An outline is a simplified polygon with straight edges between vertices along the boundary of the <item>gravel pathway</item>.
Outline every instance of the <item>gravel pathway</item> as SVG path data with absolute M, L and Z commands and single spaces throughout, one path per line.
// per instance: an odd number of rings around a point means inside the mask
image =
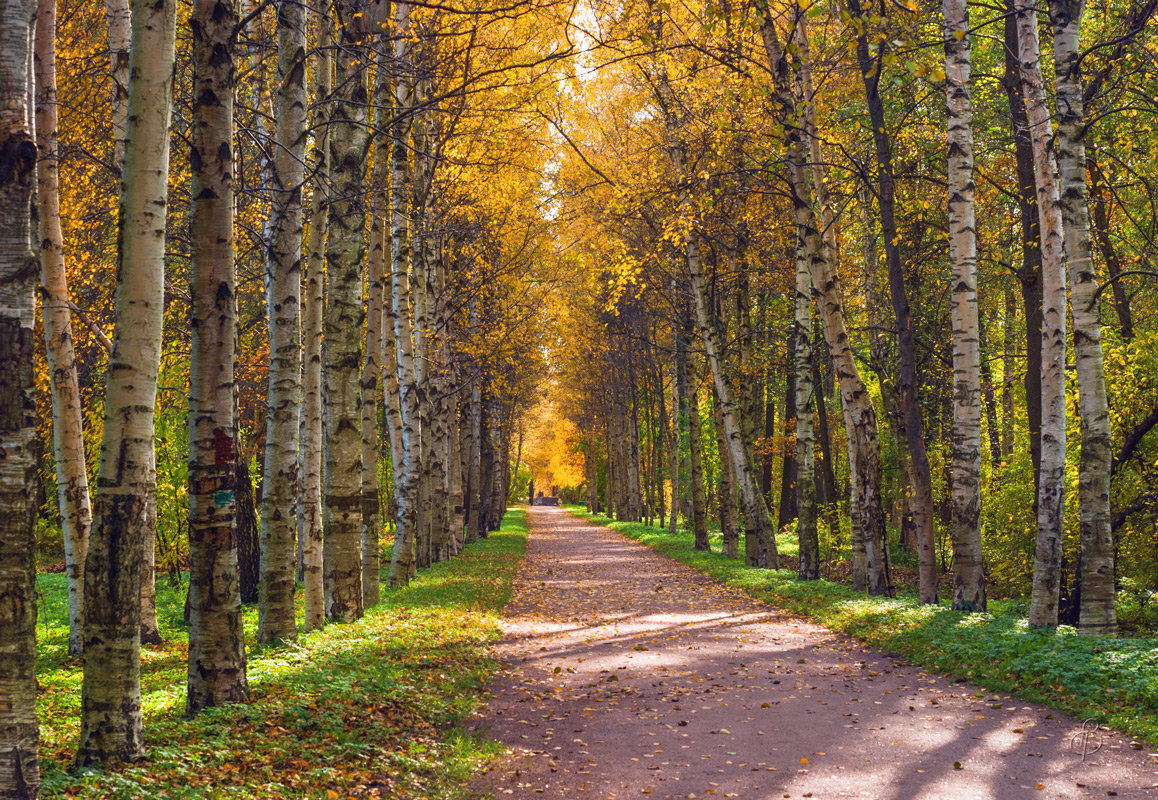
M 1083 736 L 1083 724 L 1048 708 L 945 679 L 746 597 L 603 527 L 591 525 L 556 508 L 533 507 L 529 512 L 530 540 L 496 654 L 505 667 L 478 728 L 512 749 L 512 758 L 477 778 L 474 793 L 499 798 L 862 798 L 869 800 L 1067 798 L 1158 798 L 1158 760 L 1148 749 L 1105 729 Z

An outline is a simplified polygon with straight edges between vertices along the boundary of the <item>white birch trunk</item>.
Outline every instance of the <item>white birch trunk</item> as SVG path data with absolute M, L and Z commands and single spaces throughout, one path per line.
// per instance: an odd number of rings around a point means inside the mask
M 1029 623 L 1033 627 L 1052 627 L 1057 625 L 1064 521 L 1066 430 L 1065 385 L 1066 334 L 1066 270 L 1060 203 L 1053 160 L 1050 152 L 1052 133 L 1050 114 L 1041 73 L 1036 6 L 1027 0 L 1016 0 L 1016 13 L 1019 38 L 1019 66 L 1032 144 L 1041 242 L 1043 302 L 1041 388 L 1042 404 L 1041 427 L 1041 454 L 1038 494 L 1037 535 Z
M 952 468 L 952 536 L 955 579 L 952 602 L 953 610 L 982 612 L 987 609 L 981 536 L 981 399 L 979 333 L 976 275 L 976 231 L 974 218 L 973 143 L 973 111 L 970 90 L 970 57 L 969 16 L 965 0 L 943 0 L 948 142 L 947 156 L 949 249 L 952 273 L 953 389 Z
M 35 520 L 36 508 L 36 411 L 33 368 L 35 348 L 36 279 L 39 271 L 34 244 L 36 235 L 34 196 L 37 154 L 33 131 L 32 58 L 34 21 L 37 9 L 36 0 L 0 0 L 0 598 L 0 762 L 0 798 L 19 800 L 39 797 L 36 655 Z
M 771 19 L 766 16 L 762 26 L 763 41 L 770 66 L 779 77 L 778 91 L 783 113 L 794 120 L 798 99 L 803 105 L 803 116 L 810 144 L 812 167 L 812 183 L 802 161 L 804 153 L 788 154 L 800 162 L 791 173 L 794 193 L 807 210 L 808 228 L 805 244 L 818 312 L 840 391 L 849 452 L 854 559 L 859 555 L 863 543 L 863 570 L 854 569 L 854 588 L 867 589 L 874 594 L 891 594 L 886 535 L 886 521 L 881 504 L 881 459 L 876 411 L 862 378 L 849 342 L 844 316 L 840 285 L 834 266 L 835 245 L 824 246 L 813 208 L 813 189 L 826 198 L 826 175 L 819 149 L 819 138 L 816 127 L 805 15 L 798 14 L 798 83 L 791 84 L 781 65 L 783 58 Z M 825 226 L 825 232 L 835 232 L 830 219 Z M 822 198 L 821 209 L 830 209 L 830 203 Z
M 797 487 L 797 535 L 799 546 L 799 577 L 806 580 L 819 579 L 819 542 L 818 538 L 814 451 L 813 414 L 815 409 L 813 383 L 812 319 L 811 314 L 812 294 L 811 277 L 805 243 L 808 232 L 808 208 L 797 203 L 797 241 L 794 315 L 795 359 L 795 384 Z
M 405 585 L 409 580 L 416 555 L 420 469 L 420 418 L 413 320 L 410 297 L 410 276 L 411 248 L 410 241 L 409 140 L 412 93 L 410 25 L 410 4 L 398 2 L 395 13 L 395 25 L 399 34 L 395 44 L 396 94 L 395 123 L 393 127 L 392 184 L 392 306 L 399 385 L 400 436 L 401 456 L 398 460 L 399 470 L 395 477 L 396 525 L 389 579 L 390 586 Z
M 80 743 L 76 760 L 79 765 L 136 760 L 142 756 L 139 645 L 141 550 L 154 435 L 154 417 L 162 331 L 169 136 L 176 10 L 174 0 L 136 1 L 133 8 L 133 41 L 128 123 L 120 196 L 115 333 L 106 386 L 101 459 L 85 573 L 85 651 Z
M 685 236 L 685 246 L 695 308 L 700 331 L 720 405 L 728 443 L 728 452 L 738 484 L 748 530 L 755 531 L 760 552 L 758 565 L 772 569 L 780 568 L 775 539 L 775 527 L 757 479 L 750 448 L 743 440 L 738 411 L 730 383 L 725 374 L 716 333 L 708 313 L 706 288 L 698 244 L 694 232 Z
M 1114 554 L 1110 521 L 1110 477 L 1112 457 L 1112 438 L 1101 343 L 1098 276 L 1091 256 L 1091 236 L 1087 201 L 1086 160 L 1084 134 L 1083 82 L 1081 72 L 1080 24 L 1085 0 L 1053 0 L 1049 5 L 1054 37 L 1054 51 L 1057 91 L 1058 130 L 1054 145 L 1061 179 L 1060 201 L 1069 276 L 1075 358 L 1077 367 L 1081 421 L 1081 459 L 1079 471 L 1079 499 L 1081 536 L 1079 630 L 1085 635 L 1112 635 L 1116 633 Z
M 361 466 L 362 526 L 362 586 L 364 607 L 376 606 L 380 600 L 379 561 L 379 524 L 378 460 L 379 444 L 378 417 L 378 389 L 382 371 L 383 281 L 384 260 L 381 244 L 382 221 L 378 180 L 383 176 L 378 164 L 386 158 L 381 137 L 376 150 L 374 176 L 371 186 L 373 201 L 371 209 L 371 255 L 367 262 L 367 310 L 365 348 L 360 385 L 362 414 Z
M 300 455 L 301 495 L 299 506 L 302 569 L 304 586 L 304 627 L 306 631 L 322 628 L 325 618 L 324 567 L 323 560 L 322 458 L 323 446 L 322 377 L 322 345 L 325 298 L 325 253 L 327 236 L 329 163 L 328 158 L 328 129 L 324 103 L 315 114 L 314 127 L 322 131 L 315 136 L 313 167 L 315 172 L 310 213 L 309 255 L 307 260 L 306 295 L 303 337 L 303 395 Z M 314 79 L 316 97 L 329 97 L 331 81 L 329 19 L 319 13 L 316 18 L 319 47 Z
M 83 571 L 92 516 L 84 448 L 81 400 L 79 391 L 60 214 L 58 123 L 55 62 L 56 0 L 39 0 L 35 55 L 37 93 L 36 112 L 36 133 L 40 158 L 38 166 L 38 194 L 40 206 L 42 317 L 53 409 L 53 449 L 68 588 L 69 654 L 78 656 L 83 650 Z
M 271 174 L 273 195 L 270 244 L 265 264 L 269 364 L 263 496 L 262 500 L 258 640 L 265 643 L 296 639 L 294 555 L 297 521 L 290 512 L 296 507 L 300 490 L 298 460 L 300 446 L 298 416 L 302 399 L 301 298 L 303 218 L 302 205 L 307 130 L 305 76 L 306 60 L 306 15 L 304 7 L 291 0 L 282 0 L 277 6 L 278 52 L 277 118 Z
M 186 713 L 192 715 L 207 708 L 247 700 L 248 694 L 236 536 L 234 382 L 236 351 L 236 280 L 234 264 L 232 149 L 234 72 L 233 45 L 236 14 L 229 0 L 196 0 L 190 22 L 193 42 L 193 123 L 190 159 L 192 173 L 190 233 L 191 247 L 191 349 L 188 446 L 189 532 L 190 551 L 188 687 Z
M 112 88 L 110 118 L 112 125 L 113 150 L 111 163 L 116 175 L 120 177 L 124 158 L 129 96 L 132 29 L 132 13 L 129 0 L 105 0 L 106 19 Z
M 324 563 L 327 619 L 348 621 L 360 618 L 364 613 L 362 581 L 361 420 L 359 374 L 361 364 L 362 298 L 362 264 L 365 254 L 366 209 L 364 199 L 365 169 L 369 138 L 367 130 L 367 96 L 361 70 L 365 67 L 365 54 L 353 5 L 341 4 L 335 7 L 340 34 L 336 51 L 334 82 L 328 115 L 330 129 L 329 152 L 333 189 L 328 208 L 328 235 L 326 253 L 328 288 L 325 321 L 325 414 L 326 436 L 324 450 Z

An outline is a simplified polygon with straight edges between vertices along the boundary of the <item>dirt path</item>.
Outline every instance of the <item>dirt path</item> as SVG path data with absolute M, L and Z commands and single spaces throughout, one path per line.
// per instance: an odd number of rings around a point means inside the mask
M 1147 751 L 1103 729 L 1089 739 L 1086 749 L 1101 748 L 1082 759 L 1082 724 L 1050 710 L 939 677 L 756 602 L 603 527 L 592 526 L 555 508 L 532 508 L 528 553 L 504 622 L 506 637 L 496 652 L 508 669 L 490 690 L 495 694 L 479 727 L 520 754 L 508 765 L 479 778 L 476 791 L 502 798 L 864 798 L 873 800 L 1158 797 L 1158 768 Z

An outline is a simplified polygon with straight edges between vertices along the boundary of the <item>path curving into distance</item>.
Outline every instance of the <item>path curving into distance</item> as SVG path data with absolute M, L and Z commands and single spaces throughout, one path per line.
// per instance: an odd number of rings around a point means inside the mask
M 1100 750 L 1082 757 L 1081 723 L 1049 709 L 938 676 L 753 600 L 604 527 L 591 525 L 558 508 L 534 507 L 529 510 L 530 544 L 503 621 L 505 636 L 495 653 L 505 666 L 477 728 L 513 749 L 514 758 L 475 780 L 476 794 L 501 798 L 792 798 L 890 800 L 1054 800 L 1060 798 L 1158 798 L 1158 769 L 1149 752 L 1111 732 L 1099 731 Z

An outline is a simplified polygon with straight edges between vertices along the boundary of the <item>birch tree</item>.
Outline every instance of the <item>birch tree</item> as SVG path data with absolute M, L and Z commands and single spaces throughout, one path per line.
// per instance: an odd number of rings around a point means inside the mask
M 395 7 L 395 28 L 398 34 L 395 44 L 395 120 L 392 133 L 392 241 L 391 312 L 394 324 L 395 353 L 399 382 L 399 404 L 401 457 L 397 459 L 399 470 L 395 475 L 396 524 L 389 580 L 391 587 L 407 584 L 414 565 L 417 541 L 420 437 L 417 374 L 415 360 L 409 274 L 411 261 L 410 222 L 409 138 L 413 85 L 411 58 L 411 5 L 400 1 Z M 472 504 L 472 519 L 476 521 L 470 535 L 480 536 L 481 501 Z M 479 483 L 474 483 L 476 499 Z
M 1112 435 L 1102 355 L 1098 276 L 1093 262 L 1086 177 L 1085 120 L 1081 66 L 1080 29 L 1085 0 L 1051 0 L 1049 10 L 1053 28 L 1058 126 L 1054 145 L 1060 177 L 1060 208 L 1064 232 L 1064 249 L 1067 259 L 1081 418 L 1081 459 L 1079 471 L 1079 505 L 1081 540 L 1079 630 L 1086 635 L 1113 635 L 1116 631 L 1114 548 L 1111 535 L 1109 490 L 1112 455 Z
M 325 104 L 319 104 L 314 113 L 315 135 L 313 153 L 313 191 L 310 214 L 309 253 L 307 261 L 305 314 L 303 336 L 303 401 L 301 413 L 300 473 L 302 486 L 299 503 L 300 548 L 304 591 L 304 626 L 307 631 L 322 627 L 325 619 L 325 604 L 323 552 L 322 469 L 323 434 L 322 369 L 322 350 L 325 274 L 325 252 L 327 235 L 329 159 Z M 318 45 L 315 70 L 315 97 L 328 97 L 331 85 L 330 24 L 326 16 L 316 14 Z
M 329 150 L 332 190 L 328 211 L 328 234 L 326 250 L 328 289 L 325 319 L 325 397 L 326 441 L 324 450 L 325 566 L 326 617 L 332 620 L 353 620 L 363 616 L 362 563 L 361 452 L 359 371 L 361 366 L 362 296 L 362 269 L 366 215 L 364 195 L 364 177 L 369 138 L 367 128 L 367 97 L 363 72 L 365 55 L 357 7 L 349 3 L 335 3 L 337 35 L 334 80 L 328 115 L 330 130 Z
M 893 593 L 886 541 L 886 520 L 881 504 L 881 458 L 876 411 L 857 366 L 847 332 L 839 283 L 832 261 L 835 249 L 824 246 L 817 227 L 813 199 L 813 183 L 818 187 L 825 185 L 816 127 L 804 15 L 799 14 L 794 29 L 798 35 L 796 81 L 788 77 L 790 67 L 780 45 L 773 20 L 765 4 L 761 29 L 762 39 L 776 87 L 776 101 L 788 129 L 800 126 L 795 108 L 798 101 L 803 104 L 804 131 L 809 134 L 813 182 L 809 181 L 809 171 L 801 148 L 788 147 L 794 206 L 803 212 L 797 224 L 805 224 L 804 245 L 824 335 L 840 388 L 849 452 L 853 539 L 853 587 L 879 596 Z
M 90 542 L 85 569 L 85 650 L 80 739 L 78 765 L 137 760 L 142 756 L 139 653 L 140 571 L 146 497 L 151 476 L 154 419 L 163 314 L 165 229 L 176 2 L 135 0 L 133 7 L 131 74 L 125 153 L 120 193 L 115 331 L 106 384 L 101 455 Z
M 812 300 L 812 288 L 804 239 L 808 234 L 806 226 L 798 224 L 794 312 L 796 420 L 795 452 L 798 466 L 796 491 L 797 503 L 797 534 L 799 545 L 799 576 L 807 581 L 819 579 L 819 551 L 814 460 L 813 417 L 814 412 L 812 330 L 811 308 Z
M 1066 282 L 1061 211 L 1054 164 L 1050 149 L 1052 126 L 1040 66 L 1040 52 L 1036 7 L 1028 0 L 1016 0 L 1019 54 L 1019 71 L 1032 145 L 1042 261 L 1041 418 L 1041 454 L 1037 500 L 1037 531 L 1029 621 L 1032 628 L 1057 626 L 1064 519 L 1066 428 L 1065 386 L 1066 335 Z
M 272 175 L 273 204 L 271 225 L 272 235 L 265 263 L 265 277 L 269 350 L 266 440 L 261 522 L 261 578 L 259 584 L 259 611 L 258 640 L 265 643 L 297 638 L 294 605 L 295 580 L 293 567 L 296 520 L 292 514 L 299 489 L 298 453 L 300 444 L 298 414 L 302 399 L 301 309 L 302 195 L 307 132 L 305 76 L 306 58 L 306 11 L 300 3 L 284 0 L 277 5 L 278 57 L 277 114 Z
M 0 772 L 0 799 L 25 800 L 39 796 L 36 648 L 35 536 L 33 523 L 36 511 L 36 421 L 33 374 L 37 263 L 34 244 L 36 232 L 33 199 L 37 150 L 33 135 L 33 78 L 30 69 L 37 4 L 32 0 L 0 0 L 0 598 Z
M 860 0 L 848 0 L 848 9 L 853 21 L 856 39 L 856 57 L 862 80 L 872 133 L 877 173 L 876 179 L 879 216 L 889 278 L 890 293 L 896 319 L 898 347 L 900 356 L 899 384 L 905 421 L 906 441 L 910 456 L 910 475 L 914 497 L 913 520 L 918 544 L 919 576 L 919 598 L 922 603 L 935 603 L 937 586 L 934 532 L 932 483 L 918 393 L 913 319 L 898 242 L 895 189 L 891 142 L 885 127 L 884 108 L 880 93 L 881 67 L 886 43 L 875 37 L 870 45 L 869 19 L 863 12 Z
M 106 20 L 112 89 L 110 116 L 112 127 L 113 148 L 111 164 L 118 179 L 121 174 L 125 150 L 130 80 L 130 70 L 132 31 L 132 12 L 129 0 L 105 0 Z
M 233 256 L 233 116 L 235 11 L 229 0 L 196 0 L 191 20 L 193 55 L 193 122 L 190 161 L 192 168 L 190 236 L 191 246 L 191 353 L 189 411 L 189 531 L 190 551 L 188 688 L 186 710 L 191 716 L 206 708 L 248 699 L 236 536 L 234 378 L 236 351 L 236 280 Z
M 40 157 L 37 169 L 37 191 L 40 207 L 42 319 L 52 399 L 53 426 L 53 451 L 68 587 L 69 654 L 80 655 L 83 647 L 83 572 L 92 515 L 84 448 L 82 412 L 71 318 L 71 303 L 66 273 L 60 211 L 58 118 L 56 88 L 56 0 L 40 0 L 35 43 L 36 101 L 36 134 Z
M 974 215 L 973 148 L 973 116 L 970 82 L 971 63 L 968 9 L 965 0 L 943 0 L 948 140 L 947 153 L 949 250 L 952 269 L 953 389 L 953 418 L 952 529 L 955 579 L 952 608 L 964 611 L 983 611 L 987 609 L 980 525 L 981 499 L 981 401 L 979 331 L 976 280 L 976 233 Z

